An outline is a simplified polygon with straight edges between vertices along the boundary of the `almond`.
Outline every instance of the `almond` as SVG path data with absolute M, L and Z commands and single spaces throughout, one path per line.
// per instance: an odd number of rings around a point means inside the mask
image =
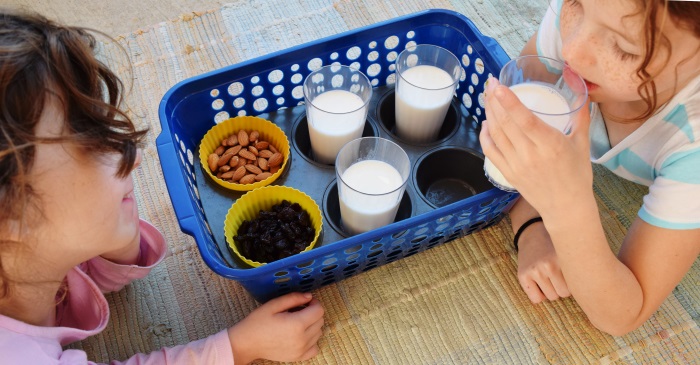
M 259 132 L 254 130 L 250 133 L 249 137 L 249 141 L 252 142 L 256 142 L 258 140 L 259 136 Z
M 240 184 L 249 184 L 254 182 L 255 180 L 256 175 L 252 174 L 248 174 L 241 178 L 239 181 Z
M 228 180 L 232 178 L 235 173 L 235 171 L 230 171 L 223 173 L 220 177 L 221 179 Z
M 258 167 L 255 166 L 251 164 L 246 164 L 248 165 L 245 165 L 246 170 L 247 170 L 252 173 L 257 175 L 262 173 L 262 170 Z
M 217 163 L 219 167 L 224 165 L 228 163 L 230 159 L 235 155 L 229 152 L 225 152 L 220 158 Z
M 234 134 L 232 134 L 232 135 L 228 137 L 227 142 L 228 146 L 235 146 L 239 143 L 238 141 L 238 137 Z
M 248 162 L 248 160 L 244 158 L 239 158 L 239 160 L 237 166 L 237 167 L 241 167 L 245 166 Z
M 242 150 L 237 154 L 241 157 L 245 158 L 249 160 L 255 160 L 256 158 L 256 156 L 251 152 L 247 150 Z
M 256 147 L 252 146 L 248 146 L 248 150 L 252 153 L 257 157 L 259 154 L 258 149 Z
M 262 181 L 268 178 L 273 175 L 269 172 L 265 172 L 260 174 L 259 174 L 255 176 L 255 180 L 258 181 Z
M 237 167 L 239 163 L 239 156 L 233 156 L 229 162 L 229 164 L 228 165 L 233 168 L 233 167 Z
M 275 167 L 280 165 L 283 161 L 283 157 L 281 153 L 277 152 L 278 153 L 275 153 L 270 157 L 268 161 L 268 165 L 271 167 Z
M 231 179 L 234 181 L 238 181 L 243 177 L 245 176 L 247 171 L 245 168 L 246 167 L 240 166 L 242 167 L 238 167 L 234 172 Z
M 219 156 L 223 155 L 226 149 L 224 146 L 218 146 L 214 152 L 216 154 Z
M 255 148 L 259 150 L 264 150 L 268 148 L 269 144 L 268 142 L 264 141 L 259 141 L 255 144 Z
M 269 150 L 265 149 L 261 150 L 259 150 L 258 156 L 261 157 L 268 159 L 274 154 L 274 153 Z
M 216 170 L 218 167 L 218 163 L 220 158 L 219 155 L 213 153 L 208 156 L 208 165 L 212 173 L 216 172 Z
M 258 166 L 261 170 L 266 171 L 269 169 L 268 162 L 265 158 L 259 157 L 257 161 L 258 162 Z
M 269 144 L 268 148 L 274 153 L 278 153 L 279 151 L 271 144 Z
M 280 166 L 276 166 L 274 167 L 270 167 L 269 170 L 270 173 L 275 174 L 280 168 Z
M 244 146 L 242 147 L 247 147 L 249 143 L 249 138 L 247 132 L 244 130 L 240 130 L 238 133 L 238 141 L 239 145 Z
M 238 154 L 238 152 L 243 148 L 239 145 L 235 145 L 237 146 L 232 147 L 228 149 L 227 149 L 225 153 L 229 153 L 229 152 L 233 154 L 234 155 Z
M 219 171 L 224 172 L 224 173 L 229 171 L 231 170 L 231 166 L 229 165 L 224 165 L 220 167 L 219 166 Z M 234 157 L 236 157 L 235 155 Z

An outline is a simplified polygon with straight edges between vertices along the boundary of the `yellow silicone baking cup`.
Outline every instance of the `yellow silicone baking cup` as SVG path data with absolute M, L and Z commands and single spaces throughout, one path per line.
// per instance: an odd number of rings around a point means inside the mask
M 199 147 L 199 157 L 201 165 L 204 170 L 216 183 L 225 188 L 237 191 L 248 191 L 271 184 L 284 172 L 290 155 L 290 144 L 288 139 L 284 132 L 275 124 L 267 120 L 258 117 L 246 116 L 240 116 L 225 120 L 211 128 L 205 135 L 202 140 Z M 252 129 L 258 131 L 260 135 L 259 139 L 266 141 L 276 147 L 283 156 L 283 161 L 278 171 L 266 179 L 261 181 L 250 184 L 241 184 L 229 182 L 218 178 L 211 171 L 208 164 L 208 156 L 214 152 L 224 138 L 227 138 L 234 133 L 238 133 L 241 129 L 250 132 Z
M 243 256 L 239 251 L 233 239 L 243 221 L 255 219 L 261 210 L 269 210 L 272 206 L 281 203 L 284 199 L 292 203 L 297 203 L 309 214 L 311 222 L 315 230 L 314 240 L 301 252 L 310 251 L 316 244 L 320 236 L 322 229 L 322 217 L 320 209 L 316 202 L 306 194 L 296 189 L 285 186 L 276 185 L 274 186 L 267 186 L 247 192 L 243 196 L 233 203 L 226 216 L 224 224 L 225 237 L 226 241 L 237 257 L 252 267 L 257 267 L 266 264 L 251 260 Z

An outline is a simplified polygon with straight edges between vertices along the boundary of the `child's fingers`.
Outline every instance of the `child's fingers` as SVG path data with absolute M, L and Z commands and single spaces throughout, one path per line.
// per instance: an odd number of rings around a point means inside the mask
M 307 348 L 309 348 L 318 347 L 318 343 L 322 335 L 322 332 L 320 332 L 316 334 L 310 337 L 310 338 L 307 342 Z
M 314 323 L 323 318 L 324 310 L 321 304 L 317 299 L 314 299 L 309 302 L 307 307 L 299 311 L 294 313 L 290 313 L 290 315 L 293 315 L 304 323 Z
M 304 305 L 312 301 L 314 299 L 310 293 L 290 293 L 271 300 L 264 304 L 275 313 L 283 312 L 296 307 Z
M 529 110 L 511 90 L 504 86 L 497 86 L 489 97 L 488 107 L 492 114 L 513 144 L 519 146 L 527 144 L 540 145 L 545 143 L 551 139 L 553 135 L 562 134 L 559 130 L 546 124 Z
M 548 277 L 545 277 L 538 281 L 539 288 L 548 300 L 553 301 L 559 299 L 559 296 L 553 285 L 551 281 Z
M 299 360 L 302 361 L 308 360 L 314 357 L 318 354 L 319 350 L 319 349 L 318 345 L 314 345 L 306 351 L 301 357 Z
M 532 303 L 536 304 L 542 302 L 546 298 L 540 289 L 537 283 L 531 278 L 521 279 L 520 282 L 521 286 Z
M 322 328 L 324 324 L 324 318 L 322 317 L 310 325 L 305 331 L 306 335 L 307 334 L 317 333 L 316 332 L 320 333 L 322 332 Z
M 493 141 L 490 135 L 490 124 L 488 120 L 482 122 L 480 137 L 480 142 L 483 152 L 500 171 L 504 173 L 506 169 L 509 171 L 509 167 L 506 159 L 503 154 Z
M 560 274 L 558 275 L 554 275 L 550 276 L 550 280 L 553 287 L 558 297 L 563 298 L 569 297 L 571 295 L 567 285 L 562 275 Z
M 493 88 L 492 92 L 486 98 L 487 102 L 485 110 L 487 119 L 493 122 L 491 124 L 492 127 L 491 134 L 495 142 L 505 153 L 510 152 L 510 148 L 518 149 L 519 146 L 526 146 L 532 144 L 532 141 L 526 133 L 528 130 L 523 127 L 523 121 L 529 119 L 537 120 L 530 110 L 524 107 L 515 94 L 508 88 L 504 86 L 498 86 Z M 500 101 L 505 98 L 514 106 L 507 107 Z M 516 104 L 520 108 L 515 108 Z

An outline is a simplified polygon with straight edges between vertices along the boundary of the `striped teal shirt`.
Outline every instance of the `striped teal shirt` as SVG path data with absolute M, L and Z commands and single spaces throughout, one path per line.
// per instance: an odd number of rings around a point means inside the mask
M 700 76 L 694 79 L 684 88 L 662 109 L 631 134 L 615 146 L 611 148 L 604 121 L 597 107 L 594 107 L 590 133 L 591 139 L 591 159 L 593 163 L 601 164 L 619 176 L 634 182 L 649 186 L 649 193 L 644 197 L 638 216 L 651 225 L 672 229 L 689 229 L 700 228 Z M 562 60 L 558 13 L 562 0 L 553 0 L 552 5 L 543 19 L 538 33 L 537 50 L 540 55 Z

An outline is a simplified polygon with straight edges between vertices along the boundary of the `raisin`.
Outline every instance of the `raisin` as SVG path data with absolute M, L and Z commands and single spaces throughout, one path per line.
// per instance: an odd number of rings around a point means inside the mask
M 293 255 L 302 251 L 312 242 L 316 230 L 311 224 L 310 215 L 298 204 L 283 200 L 280 204 L 273 205 L 269 210 L 260 210 L 256 218 L 242 222 L 236 234 L 233 238 L 237 244 L 242 255 L 250 259 L 260 262 L 272 262 Z

